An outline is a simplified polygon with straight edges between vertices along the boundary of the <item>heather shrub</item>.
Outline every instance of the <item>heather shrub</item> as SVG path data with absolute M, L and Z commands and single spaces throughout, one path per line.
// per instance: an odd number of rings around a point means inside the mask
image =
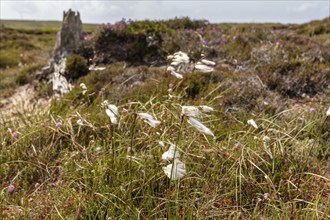
M 96 37 L 95 44 L 95 53 L 98 54 L 98 58 L 97 62 L 104 63 L 111 63 L 119 61 L 126 61 L 132 64 L 141 64 L 150 63 L 154 60 L 161 58 L 164 60 L 165 58 L 164 54 L 158 49 L 159 45 L 149 45 L 147 41 L 147 35 L 142 33 L 132 33 L 127 30 L 117 31 L 110 28 L 106 28 Z M 157 42 L 161 43 L 161 39 Z
M 80 45 L 76 51 L 76 55 L 77 54 L 81 56 L 87 60 L 88 63 L 90 59 L 92 59 L 94 54 L 93 43 L 91 40 L 85 40 L 87 41 L 83 41 Z

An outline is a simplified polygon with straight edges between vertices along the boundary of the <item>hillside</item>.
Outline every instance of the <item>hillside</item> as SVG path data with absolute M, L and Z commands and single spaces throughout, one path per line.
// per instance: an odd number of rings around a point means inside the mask
M 187 18 L 177 18 L 164 21 L 120 21 L 114 24 L 85 26 L 86 34 L 83 43 L 66 66 L 74 89 L 60 98 L 53 97 L 51 83 L 36 73 L 47 64 L 54 47 L 58 22 L 40 22 L 2 21 L 0 40 L 0 117 L 0 219 L 7 219 L 271 219 L 330 219 L 330 183 L 329 162 L 330 150 L 330 18 L 299 25 L 267 24 L 213 24 L 203 20 L 194 21 Z M 178 76 L 168 70 L 176 59 L 168 57 L 179 51 L 185 52 L 190 59 L 175 66 Z M 210 64 L 208 73 L 197 67 L 202 61 Z M 83 72 L 91 64 L 102 68 Z
M 50 31 L 58 31 L 58 30 L 61 26 L 61 21 L 49 21 L 29 20 L 5 20 L 1 19 L 0 26 L 3 28 L 9 28 L 18 30 L 37 30 L 45 32 Z M 94 30 L 97 25 L 98 24 L 83 24 L 84 26 L 84 30 L 90 32 Z

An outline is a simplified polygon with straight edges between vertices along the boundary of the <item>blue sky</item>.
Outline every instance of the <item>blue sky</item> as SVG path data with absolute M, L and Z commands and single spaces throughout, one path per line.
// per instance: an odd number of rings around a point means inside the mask
M 17 19 L 40 20 L 61 20 L 63 11 L 70 9 L 80 11 L 83 23 L 113 23 L 123 18 L 136 20 L 151 19 L 165 19 L 177 17 L 187 16 L 193 19 L 206 19 L 213 23 L 222 22 L 268 22 L 291 23 L 302 23 L 324 18 L 330 16 L 330 0 L 318 0 L 301 1 L 297 0 L 286 0 L 262 1 L 234 0 L 230 1 L 218 0 L 207 1 L 169 0 L 121 1 L 95 1 L 80 0 L 70 1 L 52 1 L 42 0 L 28 1 L 22 0 L 18 1 L 14 0 L 0 0 L 1 19 Z

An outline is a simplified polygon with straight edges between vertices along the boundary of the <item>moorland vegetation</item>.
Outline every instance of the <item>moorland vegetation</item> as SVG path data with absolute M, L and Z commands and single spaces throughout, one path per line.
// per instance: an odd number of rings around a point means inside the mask
M 213 24 L 203 20 L 192 20 L 188 18 L 177 18 L 164 21 L 123 21 L 98 26 L 90 25 L 81 46 L 71 57 L 66 67 L 75 75 L 69 80 L 74 86 L 73 90 L 59 99 L 52 97 L 52 88 L 48 81 L 40 81 L 35 73 L 46 65 L 51 56 L 57 29 L 34 26 L 30 23 L 2 21 L 0 48 L 0 99 L 9 99 L 21 86 L 30 85 L 35 91 L 33 99 L 48 99 L 50 104 L 35 108 L 22 108 L 19 104 L 11 111 L 2 112 L 0 116 L 0 219 L 248 219 L 330 219 L 330 174 L 329 170 L 330 122 L 330 18 L 303 24 Z M 171 63 L 167 56 L 179 51 L 186 52 L 190 60 L 180 79 L 170 74 L 167 70 Z M 193 68 L 202 58 L 216 63 L 212 72 L 204 73 Z M 88 64 L 106 68 L 87 71 Z

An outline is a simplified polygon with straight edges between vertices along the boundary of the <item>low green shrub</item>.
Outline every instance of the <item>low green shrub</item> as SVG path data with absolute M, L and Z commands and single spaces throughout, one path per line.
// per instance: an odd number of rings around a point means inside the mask
M 83 41 L 78 48 L 76 52 L 78 54 L 86 59 L 87 61 L 93 58 L 94 52 L 93 45 L 92 41 Z
M 31 79 L 30 75 L 26 72 L 21 72 L 21 73 L 17 75 L 15 82 L 19 85 L 23 85 L 28 84 L 31 80 Z
M 32 82 L 35 77 L 34 73 L 44 65 L 44 63 L 36 63 L 38 64 L 33 64 L 22 68 L 19 72 L 15 79 L 16 84 L 20 85 L 24 85 Z
M 75 80 L 82 76 L 86 75 L 88 73 L 88 69 L 87 62 L 84 58 L 79 55 L 75 54 L 72 55 L 67 58 L 66 68 L 66 72 L 67 78 L 72 79 L 70 80 Z
M 19 55 L 16 51 L 12 50 L 5 50 L 7 51 L 2 50 L 0 54 L 0 69 L 5 68 L 13 67 L 18 65 L 19 61 Z

